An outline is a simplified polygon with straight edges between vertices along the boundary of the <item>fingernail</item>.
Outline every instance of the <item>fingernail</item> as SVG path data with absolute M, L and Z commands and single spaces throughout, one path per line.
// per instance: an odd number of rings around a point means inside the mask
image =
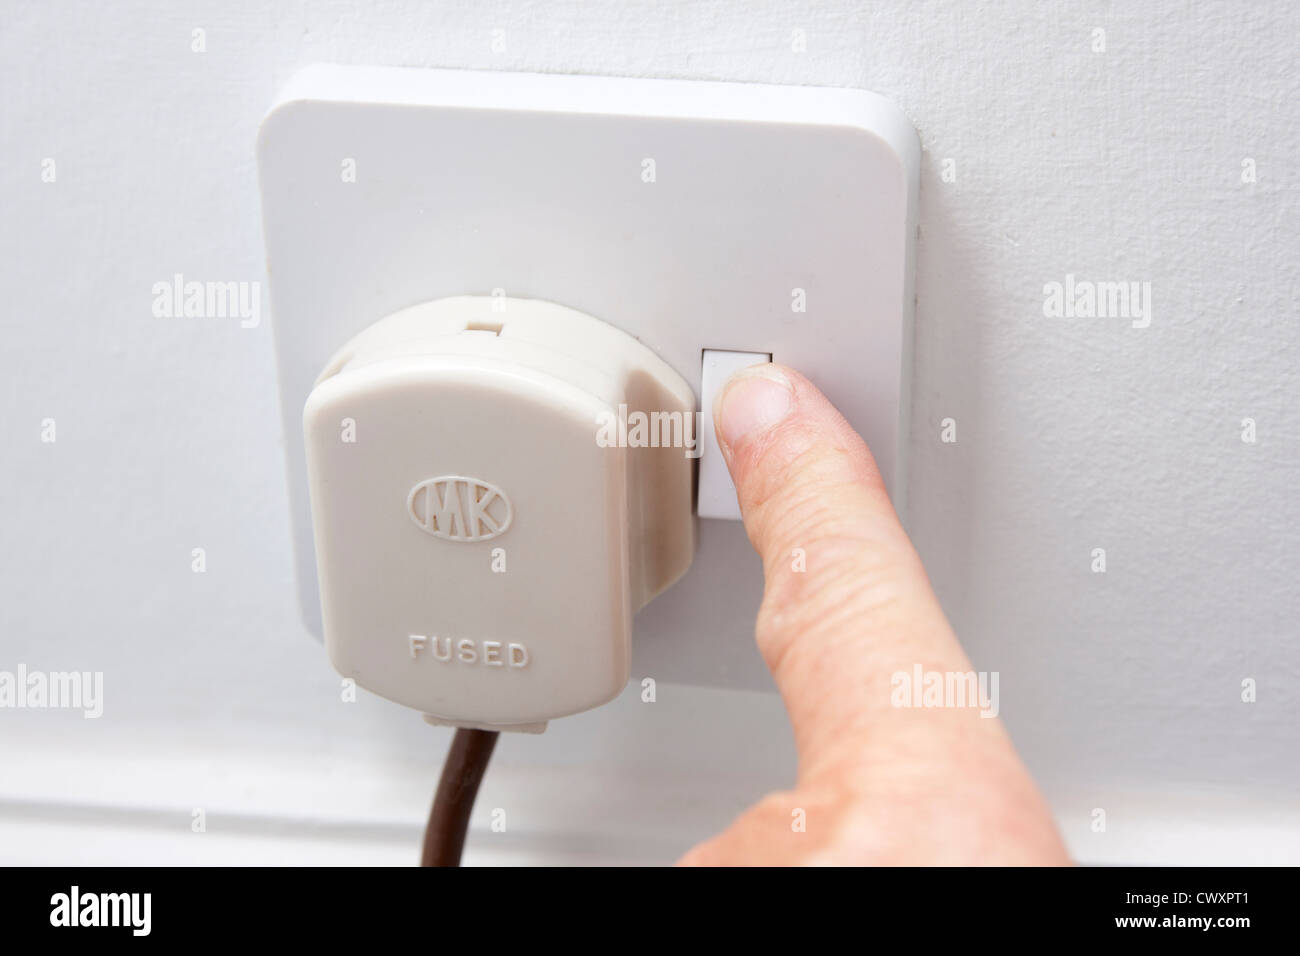
M 729 448 L 744 437 L 770 428 L 785 418 L 794 403 L 791 384 L 781 371 L 771 364 L 763 364 L 744 369 L 733 375 L 720 394 L 714 420 L 720 422 L 723 442 Z

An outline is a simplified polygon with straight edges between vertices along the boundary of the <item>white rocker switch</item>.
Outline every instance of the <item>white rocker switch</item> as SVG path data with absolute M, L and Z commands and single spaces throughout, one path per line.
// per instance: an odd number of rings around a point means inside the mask
M 703 353 L 701 385 L 701 455 L 699 465 L 697 511 L 700 518 L 740 520 L 741 514 L 735 488 L 718 444 L 713 421 L 713 407 L 716 396 L 734 373 L 744 368 L 772 362 L 771 353 L 748 352 L 706 349 Z

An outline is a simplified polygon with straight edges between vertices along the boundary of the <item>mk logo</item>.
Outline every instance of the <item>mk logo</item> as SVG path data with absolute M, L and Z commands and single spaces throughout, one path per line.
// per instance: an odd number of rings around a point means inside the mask
M 510 501 L 501 489 L 487 482 L 463 476 L 442 476 L 418 482 L 410 491 L 407 501 L 408 514 L 416 525 L 431 535 L 453 541 L 473 542 L 489 540 L 505 532 L 511 523 L 513 511 Z

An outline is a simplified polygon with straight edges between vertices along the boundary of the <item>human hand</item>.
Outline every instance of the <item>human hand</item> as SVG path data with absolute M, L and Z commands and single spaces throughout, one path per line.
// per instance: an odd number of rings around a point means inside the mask
M 764 561 L 765 591 L 755 628 L 758 647 L 774 677 L 792 723 L 799 758 L 795 789 L 770 794 L 718 836 L 692 849 L 680 862 L 689 865 L 1036 865 L 1069 863 L 1050 813 L 999 721 L 976 706 L 895 707 L 893 674 L 966 674 L 972 670 L 934 594 L 918 556 L 897 518 L 868 447 L 810 381 L 788 368 L 765 364 L 740 372 L 725 386 L 714 412 L 718 438 L 735 483 L 749 539 Z

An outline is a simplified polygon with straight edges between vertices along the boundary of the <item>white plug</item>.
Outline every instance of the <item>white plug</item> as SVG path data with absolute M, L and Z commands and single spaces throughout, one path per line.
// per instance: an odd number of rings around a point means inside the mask
M 326 648 L 336 670 L 374 693 L 419 710 L 435 722 L 497 730 L 539 730 L 547 720 L 599 706 L 619 693 L 629 679 L 631 615 L 685 573 L 693 557 L 692 475 L 695 395 L 689 385 L 645 345 L 602 321 L 553 303 L 498 297 L 455 297 L 408 308 L 377 322 L 345 345 L 318 379 L 304 410 L 307 459 Z M 629 436 L 622 424 L 642 413 L 654 433 Z

